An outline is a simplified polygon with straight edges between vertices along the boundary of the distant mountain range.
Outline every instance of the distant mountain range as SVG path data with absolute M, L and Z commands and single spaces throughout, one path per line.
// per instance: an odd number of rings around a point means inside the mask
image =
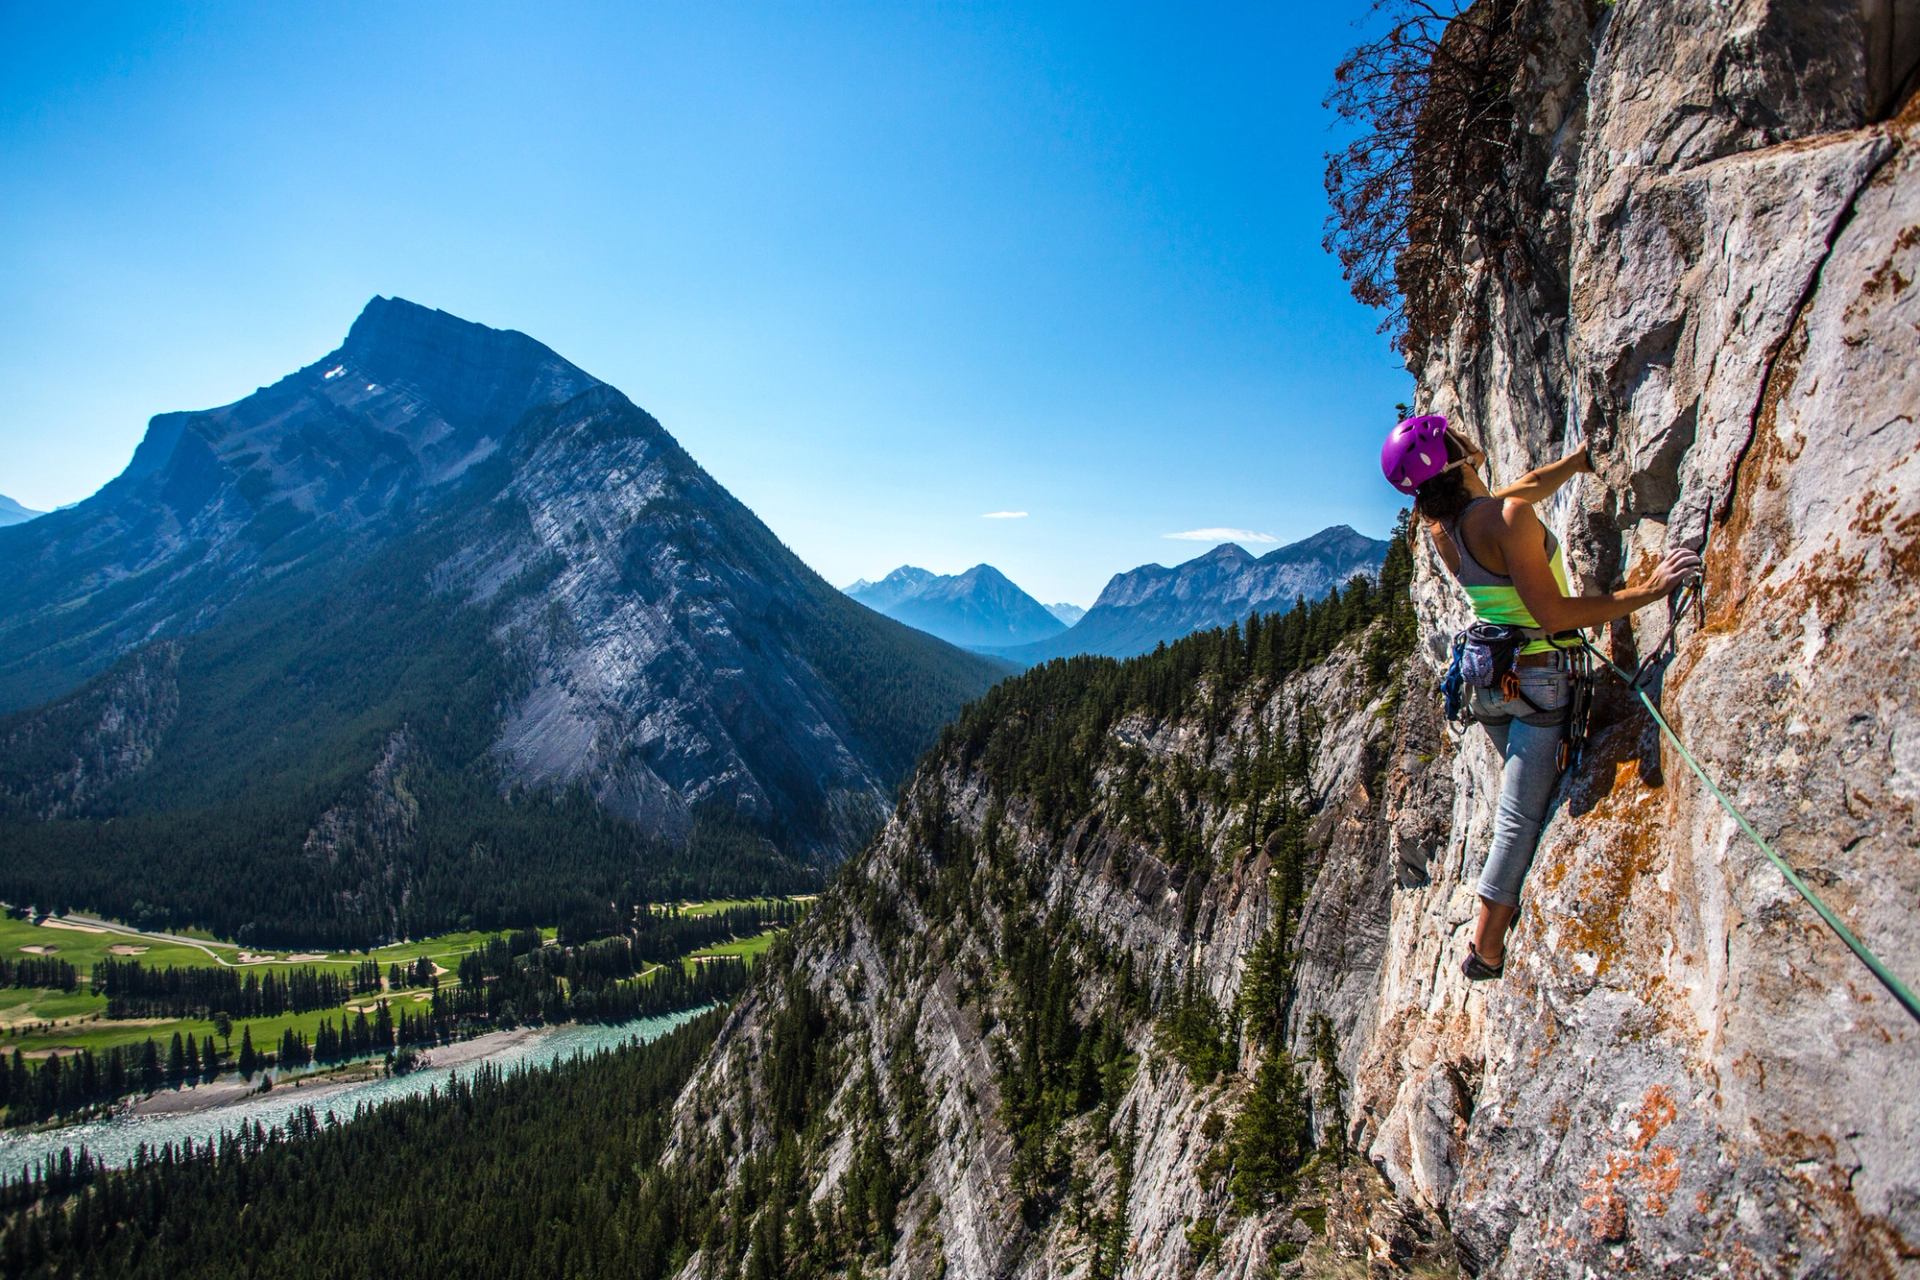
M 958 575 L 940 575 L 912 566 L 901 566 L 876 583 L 860 580 L 845 589 L 847 595 L 872 609 L 956 645 L 978 650 L 1006 648 L 1037 641 L 1064 631 L 1067 624 L 991 566 L 982 563 Z
M 1083 653 L 1131 657 L 1196 631 L 1228 625 L 1256 612 L 1286 611 L 1299 600 L 1317 600 L 1358 574 L 1376 575 L 1389 545 L 1340 524 L 1257 558 L 1237 544 L 1227 543 L 1173 568 L 1151 563 L 1112 577 L 1090 611 L 1070 604 L 1042 605 L 991 566 L 982 564 L 960 575 L 939 575 L 915 566 L 902 566 L 875 583 L 862 578 L 844 589 L 848 595 L 875 610 L 949 642 L 1022 665 Z
M 397 299 L 375 298 L 335 352 L 225 408 L 156 416 L 126 471 L 85 502 L 0 531 L 0 720 L 0 899 L 93 907 L 144 923 L 199 924 L 242 939 L 353 944 L 471 923 L 550 921 L 620 899 L 721 887 L 748 893 L 788 885 L 862 841 L 936 730 L 1005 669 L 864 609 L 820 579 L 626 397 L 521 333 L 491 329 Z
M 35 518 L 44 513 L 25 507 L 16 501 L 4 495 L 0 495 L 0 527 L 21 523 Z
M 1047 610 L 1064 625 L 1070 627 L 1079 622 L 1085 615 L 1087 610 L 1083 607 L 1068 603 L 1054 603 L 1046 606 Z
M 1356 573 L 1376 574 L 1389 545 L 1340 524 L 1257 558 L 1237 544 L 1227 543 L 1173 568 L 1151 563 L 1113 577 L 1084 617 L 1060 634 L 1025 645 L 993 651 L 1020 664 L 1036 664 L 1057 657 L 1088 653 L 1127 658 L 1195 631 L 1228 625 L 1256 612 L 1285 611 L 1299 599 L 1314 600 L 1343 585 Z

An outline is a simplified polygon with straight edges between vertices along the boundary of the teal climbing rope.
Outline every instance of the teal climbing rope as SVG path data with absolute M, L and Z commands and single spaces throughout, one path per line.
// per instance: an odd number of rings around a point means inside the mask
M 1631 676 L 1583 637 L 1582 642 L 1590 653 L 1627 684 L 1628 688 L 1639 698 L 1667 740 L 1711 794 L 1813 909 L 1910 1014 L 1920 1022 L 1920 997 L 1866 946 L 1754 827 L 1744 814 L 1732 803 L 1680 739 L 1641 684 L 1648 669 L 1644 663 L 1640 673 Z

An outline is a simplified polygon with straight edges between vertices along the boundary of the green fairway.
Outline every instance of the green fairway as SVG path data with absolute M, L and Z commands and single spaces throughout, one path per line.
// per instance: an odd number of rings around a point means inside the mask
M 731 909 L 773 905 L 779 902 L 809 903 L 818 895 L 799 895 L 789 898 L 719 899 L 685 902 L 676 905 L 681 915 L 695 917 L 712 915 Z
M 98 1016 L 105 1012 L 106 1000 L 84 989 L 68 992 L 52 989 L 26 988 L 0 988 L 0 1031 L 34 1022 Z
M 447 933 L 423 939 L 389 944 L 365 953 L 336 953 L 328 959 L 355 962 L 370 958 L 380 963 L 384 970 L 390 963 L 409 964 L 422 955 L 450 969 L 457 968 L 457 957 L 483 946 L 493 938 L 506 935 L 509 931 L 494 930 Z M 547 927 L 540 930 L 543 939 L 552 940 L 556 934 L 555 928 Z
M 783 930 L 771 929 L 746 938 L 735 940 L 701 949 L 690 954 L 686 959 L 693 961 L 703 958 L 720 957 L 738 957 L 752 961 L 766 952 Z
M 72 993 L 40 989 L 0 988 L 0 1053 L 77 1049 L 101 1050 L 118 1045 L 137 1045 L 151 1037 L 165 1045 L 176 1031 L 203 1039 L 214 1032 L 212 1021 L 203 1019 L 115 1020 L 105 1018 L 106 1000 L 87 989 L 93 965 L 108 958 L 133 959 L 147 966 L 211 967 L 222 963 L 238 969 L 275 966 L 356 965 L 372 958 L 385 973 L 390 965 L 408 966 L 423 956 L 451 975 L 464 955 L 505 931 L 468 931 L 405 942 L 363 953 L 259 953 L 208 937 L 198 946 L 120 927 L 82 922 L 79 927 L 52 922 L 35 923 L 0 915 L 0 951 L 10 956 L 45 955 L 68 961 L 78 970 L 82 988 Z M 370 994 L 333 1008 L 267 1018 L 234 1020 L 231 1039 L 236 1052 L 244 1029 L 250 1029 L 257 1048 L 264 1053 L 276 1048 L 283 1032 L 290 1026 L 310 1038 L 323 1020 L 351 1023 L 357 1005 L 369 1005 Z M 425 988 L 385 993 L 396 1009 L 424 1007 Z
M 196 946 L 117 934 L 100 929 L 66 928 L 0 915 L 0 952 L 15 960 L 25 955 L 49 955 L 72 963 L 84 981 L 95 964 L 113 955 L 136 958 L 146 965 L 212 965 L 217 962 L 204 950 Z
M 97 1052 L 118 1045 L 137 1045 L 152 1037 L 164 1047 L 175 1033 L 190 1034 L 201 1040 L 210 1035 L 223 1045 L 211 1019 L 109 1020 L 102 1017 L 26 1034 L 0 1035 L 0 1048 L 10 1055 L 16 1047 L 29 1055 L 46 1050 L 92 1049 Z M 233 1020 L 230 1045 L 237 1054 L 245 1030 L 250 1030 L 256 1048 L 264 1054 L 276 1050 L 284 1030 L 292 1027 L 311 1040 L 322 1021 L 332 1021 L 337 1028 L 344 1021 L 351 1023 L 357 1007 L 365 1005 L 370 1019 L 375 996 L 358 997 L 348 1005 L 274 1017 Z M 426 1002 L 414 1002 L 414 996 L 425 992 L 403 992 L 377 997 L 388 1000 L 397 1016 L 400 1009 L 423 1010 Z
M 466 931 L 392 944 L 366 953 L 255 952 L 208 937 L 198 945 L 140 933 L 124 926 L 80 922 L 81 927 L 0 917 L 0 948 L 10 955 L 51 955 L 74 964 L 83 986 L 75 992 L 0 987 L 0 1055 L 19 1049 L 29 1054 L 86 1048 L 97 1052 L 118 1045 L 138 1045 L 150 1037 L 165 1045 L 176 1032 L 203 1040 L 215 1031 L 208 1019 L 109 1020 L 105 1016 L 106 1000 L 86 989 L 93 965 L 109 957 L 135 959 L 148 966 L 225 966 L 239 968 L 378 962 L 384 976 L 390 965 L 408 966 L 423 956 L 452 976 L 463 956 L 508 931 Z M 387 999 L 395 1010 L 423 1011 L 427 992 L 424 987 L 359 997 L 342 1006 L 265 1018 L 234 1020 L 229 1041 L 236 1053 L 244 1031 L 250 1030 L 256 1048 L 265 1054 L 277 1048 L 283 1032 L 291 1027 L 311 1040 L 321 1022 L 351 1023 L 356 1006 L 366 1006 L 369 1018 L 375 998 Z M 692 952 L 681 961 L 691 969 L 703 958 L 737 957 L 752 961 L 765 953 L 782 930 L 773 929 Z M 689 915 L 711 915 L 729 909 L 772 904 L 774 899 L 726 899 L 683 904 L 680 910 Z M 551 941 L 556 930 L 543 927 L 541 935 Z
M 373 958 L 385 969 L 389 964 L 409 964 L 423 955 L 451 969 L 448 962 L 509 931 L 501 930 L 455 932 L 388 945 L 369 952 L 317 952 L 255 951 L 205 936 L 202 930 L 191 930 L 176 936 L 200 941 L 178 941 L 167 935 L 152 934 L 108 922 L 33 922 L 0 915 L 0 953 L 17 958 L 24 955 L 48 955 L 73 963 L 84 983 L 95 964 L 109 957 L 137 959 L 147 966 L 206 966 L 249 967 L 255 965 L 354 965 Z M 554 929 L 541 929 L 543 937 L 553 938 Z

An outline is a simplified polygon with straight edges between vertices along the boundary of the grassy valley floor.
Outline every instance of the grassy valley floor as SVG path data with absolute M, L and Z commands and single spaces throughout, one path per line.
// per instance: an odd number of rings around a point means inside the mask
M 419 1029 L 436 1012 L 435 1033 L 423 1044 L 437 1064 L 449 1061 L 450 1042 L 509 1035 L 525 1024 L 574 1020 L 554 1004 L 582 993 L 587 1019 L 615 1017 L 672 967 L 679 969 L 673 987 L 696 1006 L 727 982 L 715 967 L 752 965 L 808 904 L 805 899 L 718 899 L 653 907 L 637 922 L 622 955 L 620 936 L 564 947 L 551 926 L 534 931 L 461 931 L 399 942 L 364 952 L 256 951 L 194 931 L 155 934 L 82 914 L 36 919 L 0 914 L 0 959 L 43 962 L 32 971 L 45 982 L 47 961 L 72 965 L 71 986 L 0 986 L 0 1088 L 4 1088 L 5 1123 L 64 1123 L 100 1109 L 102 1084 L 73 1106 L 59 1106 L 34 1092 L 50 1058 L 71 1072 L 88 1056 L 124 1055 L 130 1065 L 153 1044 L 152 1056 L 171 1087 L 149 1088 L 138 1074 L 114 1098 L 147 1094 L 139 1110 L 165 1112 L 215 1106 L 259 1088 L 255 1071 L 304 1082 L 358 1070 L 396 1047 L 404 1035 L 321 1062 L 277 1061 L 290 1033 L 303 1046 L 315 1046 L 364 1019 Z M 333 972 L 353 993 L 327 1006 L 251 1017 L 226 1016 L 213 1006 L 173 1016 L 116 1016 L 106 993 L 97 989 L 105 965 L 133 963 L 151 971 L 228 970 L 239 980 Z M 494 1000 L 519 974 L 498 971 L 504 956 L 520 970 L 532 967 L 550 976 L 544 1002 Z M 175 1040 L 214 1048 L 218 1067 L 183 1071 L 167 1060 Z M 674 946 L 679 933 L 697 937 L 700 945 Z M 246 1078 L 236 1071 L 249 1044 Z M 600 962 L 582 967 L 583 955 Z

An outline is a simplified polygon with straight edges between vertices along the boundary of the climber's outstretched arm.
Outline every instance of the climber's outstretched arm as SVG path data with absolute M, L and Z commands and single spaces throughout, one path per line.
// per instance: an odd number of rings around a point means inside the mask
M 1582 446 L 1558 460 L 1527 472 L 1514 483 L 1493 491 L 1493 496 L 1499 498 L 1513 498 L 1529 503 L 1537 503 L 1549 497 L 1576 474 L 1592 470 L 1586 449 Z
M 1699 555 L 1683 547 L 1669 551 L 1642 582 L 1605 595 L 1568 597 L 1563 594 L 1546 556 L 1544 531 L 1529 503 L 1512 499 L 1502 504 L 1500 545 L 1506 560 L 1506 570 L 1523 602 L 1539 625 L 1551 632 L 1599 626 L 1629 614 L 1668 595 L 1700 571 Z

